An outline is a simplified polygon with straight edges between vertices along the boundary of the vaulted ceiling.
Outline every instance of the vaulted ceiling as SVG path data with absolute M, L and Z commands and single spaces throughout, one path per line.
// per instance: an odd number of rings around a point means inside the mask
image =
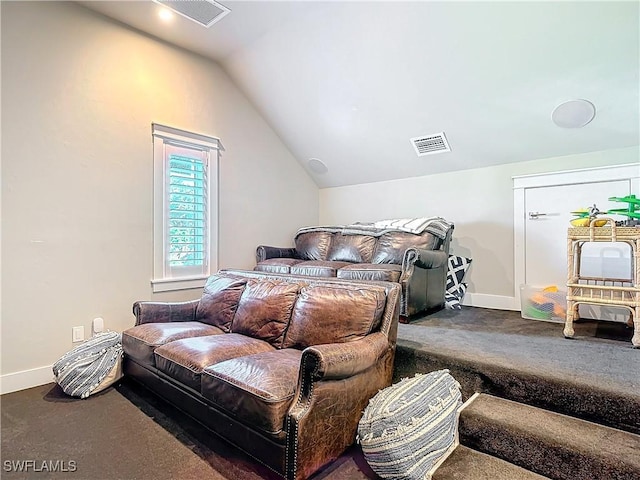
M 150 1 L 78 2 L 147 33 L 215 60 L 228 72 L 320 187 L 348 185 L 640 145 L 640 2 L 521 2 L 279 1 L 220 1 L 232 11 L 208 29 L 178 15 L 168 24 L 158 18 L 159 5 Z M 555 106 L 572 99 L 586 99 L 596 107 L 595 119 L 582 128 L 560 128 L 550 120 Z M 418 157 L 409 139 L 444 131 L 452 151 Z M 309 159 L 320 159 L 328 170 L 321 174 L 310 167 Z

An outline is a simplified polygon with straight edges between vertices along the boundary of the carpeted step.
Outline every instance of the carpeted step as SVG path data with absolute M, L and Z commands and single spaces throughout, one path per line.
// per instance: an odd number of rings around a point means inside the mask
M 459 428 L 460 442 L 466 446 L 503 459 L 552 479 L 591 480 L 623 480 L 640 479 L 640 436 L 634 434 L 482 393 L 461 412 Z
M 557 327 L 559 337 L 528 335 L 526 328 L 537 327 L 522 325 L 526 321 L 521 319 L 505 326 L 506 331 L 482 331 L 467 324 L 467 331 L 451 319 L 444 325 L 436 319 L 421 325 L 400 325 L 394 368 L 394 382 L 419 372 L 425 373 L 446 368 L 461 384 L 464 398 L 468 398 L 476 392 L 486 393 L 634 433 L 640 434 L 640 355 L 626 343 L 574 341 L 562 338 L 562 325 L 551 324 L 548 328 Z M 495 328 L 499 328 L 489 322 L 494 317 L 490 316 L 484 322 Z M 534 324 L 548 323 L 527 321 Z
M 461 445 L 459 445 L 437 470 L 432 477 L 433 480 L 545 480 L 545 477 L 524 469 L 500 459 L 477 451 Z

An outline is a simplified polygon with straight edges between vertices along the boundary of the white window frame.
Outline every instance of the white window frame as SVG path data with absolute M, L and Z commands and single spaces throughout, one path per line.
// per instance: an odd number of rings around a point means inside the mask
M 153 246 L 153 276 L 151 283 L 154 293 L 203 287 L 210 274 L 218 269 L 218 175 L 219 153 L 222 147 L 218 138 L 190 132 L 152 122 L 152 130 L 154 161 Z M 207 261 L 202 273 L 194 274 L 182 274 L 171 271 L 168 266 L 168 215 L 167 206 L 168 190 L 167 145 L 182 147 L 208 152 L 207 181 L 208 197 L 208 222 Z

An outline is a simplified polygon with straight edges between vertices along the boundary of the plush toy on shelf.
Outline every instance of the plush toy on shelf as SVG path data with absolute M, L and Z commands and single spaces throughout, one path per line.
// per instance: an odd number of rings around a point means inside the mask
M 590 225 L 591 221 L 597 218 L 597 216 L 603 214 L 594 204 L 592 207 L 579 209 L 571 212 L 572 216 L 573 215 L 577 217 L 569 221 L 573 227 L 586 227 Z M 596 220 L 594 224 L 598 227 L 605 225 L 608 220 L 604 219 L 602 220 Z

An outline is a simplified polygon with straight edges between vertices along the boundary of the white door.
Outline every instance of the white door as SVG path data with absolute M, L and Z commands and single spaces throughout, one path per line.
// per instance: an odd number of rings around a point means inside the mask
M 526 188 L 524 193 L 525 213 L 524 227 L 525 231 L 525 284 L 540 287 L 555 285 L 562 290 L 566 290 L 567 274 L 567 228 L 571 226 L 569 222 L 573 217 L 570 212 L 595 205 L 602 212 L 615 208 L 624 208 L 626 204 L 608 201 L 608 197 L 622 197 L 631 193 L 631 180 L 616 180 L 599 182 Z M 631 259 L 629 246 L 623 243 L 586 243 L 582 250 L 581 276 L 631 279 Z M 596 318 L 625 321 L 629 314 L 620 315 L 621 310 L 584 305 L 580 307 L 580 315 L 585 318 Z M 607 215 L 615 220 L 624 220 L 626 217 Z

